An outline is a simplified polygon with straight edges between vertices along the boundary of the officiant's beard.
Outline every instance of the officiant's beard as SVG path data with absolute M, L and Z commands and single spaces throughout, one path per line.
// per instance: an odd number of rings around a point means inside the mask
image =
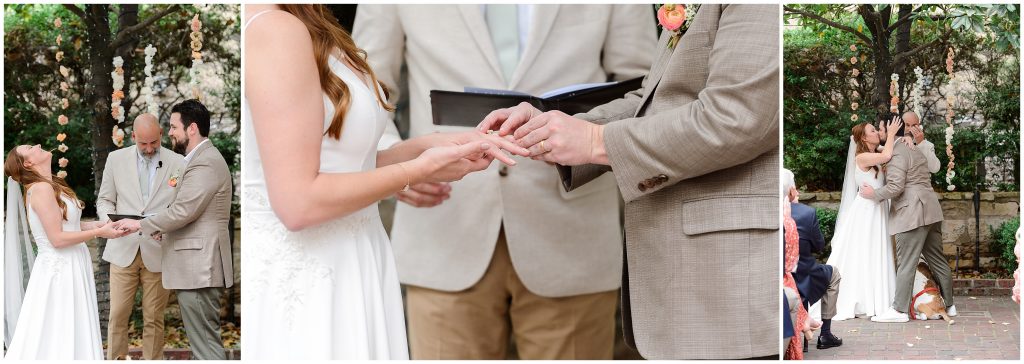
M 172 150 L 177 153 L 182 155 L 186 155 L 187 139 L 183 142 L 179 141 L 172 135 L 170 138 Z

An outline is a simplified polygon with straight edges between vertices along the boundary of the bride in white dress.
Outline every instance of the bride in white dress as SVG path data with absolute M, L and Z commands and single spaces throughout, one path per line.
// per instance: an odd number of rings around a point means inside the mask
M 15 258 L 5 260 L 5 331 L 12 333 L 5 359 L 39 360 L 103 359 L 98 307 L 90 252 L 84 242 L 97 237 L 116 238 L 124 235 L 110 223 L 90 222 L 81 224 L 82 203 L 63 180 L 51 176 L 51 154 L 38 146 L 21 145 L 11 150 L 5 162 L 5 172 L 9 177 L 6 247 L 27 248 L 24 253 L 18 249 L 5 249 L 6 258 Z M 25 263 L 31 264 L 31 271 L 26 289 L 21 292 L 22 255 L 31 256 L 31 243 L 22 244 L 20 227 L 25 207 L 21 199 L 19 185 L 26 185 L 27 225 L 38 251 L 33 264 L 31 257 Z M 16 320 L 15 328 L 9 328 Z
M 400 287 L 390 244 L 378 214 L 377 202 L 415 183 L 454 181 L 473 171 L 485 169 L 493 159 L 515 164 L 502 150 L 525 156 L 530 152 L 500 137 L 472 131 L 463 133 L 440 133 L 404 141 L 383 152 L 376 149 L 388 119 L 387 89 L 379 85 L 361 53 L 324 5 L 246 5 L 245 41 L 245 93 L 243 109 L 243 210 L 244 314 L 247 328 L 242 349 L 246 359 L 408 359 L 408 351 Z
M 897 141 L 896 134 L 902 123 L 897 117 L 887 125 L 887 143 L 881 152 L 877 152 L 881 133 L 868 123 L 862 123 L 853 127 L 840 208 L 831 244 L 832 250 L 827 263 L 840 271 L 842 278 L 840 283 L 836 305 L 836 315 L 831 320 L 839 321 L 861 316 L 869 316 L 891 321 L 901 321 L 891 307 L 895 290 L 895 271 L 892 248 L 887 227 L 889 208 L 888 201 L 876 202 L 863 198 L 858 193 L 860 187 L 866 184 L 878 189 L 886 183 L 883 165 L 891 159 L 894 146 Z

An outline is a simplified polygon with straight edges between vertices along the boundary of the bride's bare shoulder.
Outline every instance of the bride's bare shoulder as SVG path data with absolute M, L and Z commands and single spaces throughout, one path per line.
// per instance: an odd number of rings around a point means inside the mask
M 251 23 L 247 26 L 245 30 L 247 38 L 246 47 L 263 45 L 269 47 L 287 46 L 296 42 L 304 40 L 309 43 L 312 42 L 309 32 L 304 23 L 298 18 L 292 14 L 285 11 L 277 10 L 271 10 L 250 19 Z

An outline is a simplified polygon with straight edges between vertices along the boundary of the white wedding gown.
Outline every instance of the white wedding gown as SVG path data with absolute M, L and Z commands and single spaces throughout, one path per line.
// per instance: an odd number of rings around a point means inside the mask
M 28 225 L 37 246 L 38 252 L 30 275 L 16 328 L 5 358 L 9 360 L 70 360 L 74 359 L 103 360 L 103 355 L 96 290 L 93 274 L 93 264 L 88 247 L 83 243 L 57 249 L 51 245 L 39 219 L 31 205 L 28 209 Z M 67 218 L 63 223 L 63 231 L 80 231 L 81 210 L 74 201 L 65 196 L 61 197 L 67 205 Z
M 244 136 L 243 173 L 243 191 L 245 202 L 243 221 L 244 302 L 245 332 L 242 345 L 243 359 L 408 359 L 408 353 L 402 297 L 391 246 L 375 204 L 344 217 L 296 232 L 288 231 L 271 208 L 247 99 L 243 109 Z M 330 61 L 331 70 L 348 85 L 351 93 L 350 108 L 345 118 L 340 141 L 326 136 L 321 140 L 320 172 L 338 173 L 368 171 L 375 168 L 378 141 L 388 121 L 387 111 L 379 106 L 373 93 L 351 70 L 332 57 Z M 325 94 L 323 130 L 327 130 L 335 109 Z M 359 189 L 360 185 L 338 185 L 339 189 Z
M 831 265 L 840 272 L 841 278 L 836 306 L 837 313 L 833 320 L 839 321 L 861 316 L 872 316 L 884 312 L 885 308 L 892 305 L 895 287 L 895 272 L 892 248 L 887 227 L 889 208 L 888 201 L 875 202 L 864 198 L 857 194 L 847 210 L 838 217 L 837 224 L 831 243 L 832 250 L 826 264 Z M 879 172 L 876 177 L 874 170 L 863 171 L 855 167 L 856 187 L 867 183 L 879 190 L 885 183 L 885 172 Z

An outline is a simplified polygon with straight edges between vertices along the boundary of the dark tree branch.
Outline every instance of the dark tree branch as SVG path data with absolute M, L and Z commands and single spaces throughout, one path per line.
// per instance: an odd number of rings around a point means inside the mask
M 934 46 L 947 43 L 950 36 L 952 35 L 953 31 L 952 29 L 949 29 L 938 38 L 932 41 L 918 46 L 914 48 L 904 52 L 899 53 L 894 56 L 894 63 L 897 63 L 908 57 L 912 56 L 922 51 Z
M 910 13 L 900 18 L 894 23 L 888 27 L 887 31 L 891 32 L 897 29 L 897 28 L 905 23 L 910 22 L 915 15 L 922 11 L 924 5 L 921 6 L 913 10 L 912 9 Z M 938 17 L 932 17 L 933 19 L 938 20 L 934 18 L 940 18 Z
M 76 5 L 72 4 L 63 4 L 62 6 L 80 18 L 84 19 L 86 16 L 85 11 L 80 8 Z
M 129 42 L 131 37 L 136 33 L 146 28 L 163 17 L 177 10 L 181 6 L 174 4 L 164 9 L 160 12 L 151 16 L 135 25 L 120 30 L 115 38 L 109 46 L 111 49 L 115 49 Z
M 812 19 L 834 28 L 845 31 L 854 35 L 866 42 L 866 43 L 871 44 L 872 40 L 863 34 L 851 27 L 829 20 L 819 15 L 794 8 L 788 6 L 784 6 L 784 9 L 792 14 L 800 15 L 806 18 Z

